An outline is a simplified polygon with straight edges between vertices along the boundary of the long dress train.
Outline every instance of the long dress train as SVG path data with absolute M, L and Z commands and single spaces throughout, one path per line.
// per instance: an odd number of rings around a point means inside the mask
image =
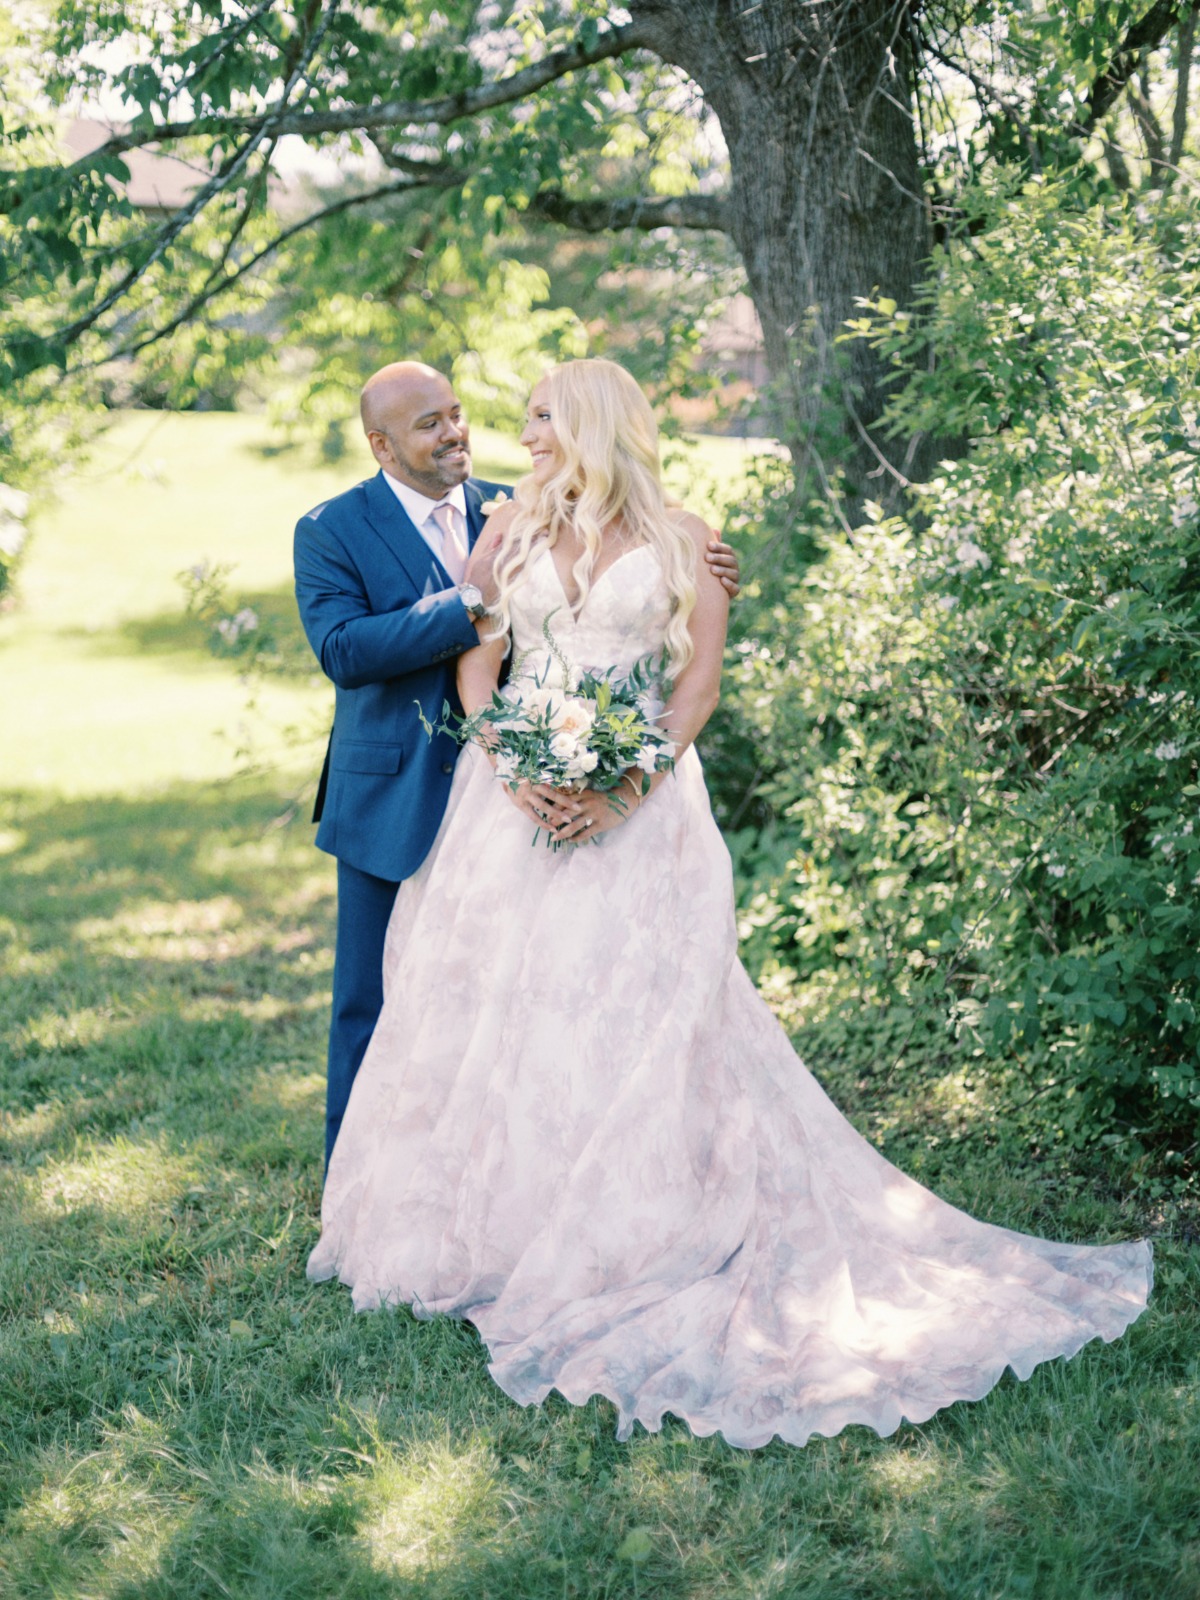
M 468 1316 L 488 1344 L 495 1381 L 518 1402 L 540 1402 L 553 1387 L 575 1403 L 600 1393 L 617 1404 L 619 1437 L 674 1413 L 700 1435 L 720 1431 L 733 1446 L 759 1446 L 776 1435 L 795 1444 L 863 1422 L 882 1435 L 991 1388 L 1007 1366 L 1024 1379 L 1038 1362 L 1120 1334 L 1145 1308 L 1153 1273 L 1148 1242 L 1089 1247 L 1047 1241 L 971 1219 L 890 1166 L 843 1118 L 801 1062 L 737 959 L 731 871 L 693 750 L 647 803 L 596 845 L 557 853 L 530 845 L 530 830 L 477 750 L 460 758 L 448 811 L 430 857 L 398 894 L 385 955 L 385 1003 L 332 1156 L 310 1278 L 340 1277 L 358 1309 L 407 1301 L 418 1313 Z M 626 669 L 661 646 L 669 599 L 655 555 L 639 546 L 603 573 L 573 618 L 548 551 L 533 557 L 514 602 L 514 640 L 528 673 L 554 671 L 541 626 L 548 615 L 558 645 L 577 666 Z

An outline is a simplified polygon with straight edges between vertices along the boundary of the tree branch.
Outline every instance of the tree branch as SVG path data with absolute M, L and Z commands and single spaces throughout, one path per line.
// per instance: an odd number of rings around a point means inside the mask
M 1178 57 L 1176 94 L 1172 122 L 1172 133 L 1169 160 L 1172 169 L 1177 168 L 1182 156 L 1187 131 L 1189 91 L 1192 59 L 1194 51 L 1197 16 L 1197 8 L 1194 3 L 1188 5 L 1180 19 L 1178 33 Z
M 980 96 L 998 108 L 1016 131 L 1034 172 L 1040 172 L 1041 166 L 1036 141 L 1030 129 L 1025 108 L 1014 96 L 1004 93 L 965 63 L 954 59 L 936 46 L 931 38 L 918 34 L 917 44 L 920 50 L 968 81 Z
M 449 188 L 466 181 L 466 174 L 458 174 L 451 180 L 432 178 L 422 180 L 404 179 L 361 194 L 342 198 L 287 227 L 230 272 L 211 274 L 200 291 L 190 298 L 186 305 L 163 326 L 93 361 L 74 368 L 73 372 L 91 370 L 113 360 L 132 357 L 175 332 L 212 300 L 225 292 L 297 234 L 349 210 L 393 196 L 431 188 Z
M 592 46 L 570 45 L 503 79 L 433 100 L 384 102 L 368 106 L 355 105 L 320 111 L 287 111 L 285 101 L 263 113 L 253 115 L 200 117 L 115 133 L 102 145 L 66 169 L 67 173 L 86 168 L 96 161 L 147 145 L 216 134 L 253 134 L 268 127 L 275 138 L 289 133 L 303 137 L 340 132 L 368 132 L 389 127 L 432 124 L 445 125 L 525 98 L 564 75 L 643 46 L 646 36 L 640 27 L 632 24 L 611 29 Z
M 246 169 L 255 151 L 268 137 L 273 143 L 278 136 L 272 120 L 280 116 L 330 23 L 338 0 L 334 1 L 324 19 L 308 40 L 284 86 L 277 110 L 259 124 L 242 146 L 171 220 L 161 231 L 146 259 L 130 268 L 110 290 L 85 314 L 54 335 L 51 342 L 65 348 L 87 331 L 138 282 L 142 279 L 215 195 L 225 190 L 239 173 Z
M 672 227 L 728 232 L 731 226 L 728 203 L 723 196 L 693 194 L 675 197 L 573 198 L 553 188 L 540 191 L 530 202 L 527 214 L 583 232 L 594 233 L 631 228 L 647 231 L 663 227 Z
M 1166 141 L 1149 97 L 1149 84 L 1143 56 L 1142 72 L 1131 76 L 1128 87 L 1128 97 L 1145 142 L 1148 159 L 1155 178 L 1160 177 L 1160 170 L 1166 162 Z
M 1072 132 L 1085 137 L 1091 135 L 1124 89 L 1137 68 L 1143 51 L 1157 47 L 1178 18 L 1181 0 L 1157 0 L 1143 18 L 1131 26 L 1120 45 L 1092 86 L 1083 116 L 1073 123 Z
M 1116 188 L 1125 193 L 1129 193 L 1133 186 L 1132 177 L 1124 153 L 1117 142 L 1116 130 L 1111 121 L 1104 126 L 1102 133 L 1104 153 L 1108 164 L 1110 176 Z

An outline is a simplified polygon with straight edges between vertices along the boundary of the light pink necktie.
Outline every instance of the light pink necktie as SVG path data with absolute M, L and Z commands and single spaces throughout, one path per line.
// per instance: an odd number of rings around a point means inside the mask
M 455 584 L 462 582 L 467 560 L 467 550 L 458 526 L 460 519 L 456 508 L 446 500 L 433 507 L 430 515 L 441 532 L 442 540 L 441 562 Z

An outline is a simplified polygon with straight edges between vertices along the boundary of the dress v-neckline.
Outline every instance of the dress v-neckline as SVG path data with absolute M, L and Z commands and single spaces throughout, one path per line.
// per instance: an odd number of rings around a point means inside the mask
M 642 543 L 624 552 L 603 569 L 590 585 L 578 608 L 572 605 L 553 555 L 552 548 L 545 543 L 540 548 L 550 564 L 555 582 L 562 596 L 573 623 L 578 623 L 589 600 L 606 577 L 626 559 L 652 548 L 648 543 Z

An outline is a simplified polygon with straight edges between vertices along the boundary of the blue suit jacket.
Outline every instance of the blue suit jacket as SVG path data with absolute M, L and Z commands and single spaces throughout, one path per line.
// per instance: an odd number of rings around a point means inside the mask
M 315 812 L 318 847 L 377 877 L 397 882 L 413 874 L 427 854 L 443 816 L 457 752 L 456 741 L 444 734 L 427 737 L 417 708 L 437 724 L 445 700 L 457 707 L 455 661 L 478 637 L 454 586 L 380 473 L 302 516 L 296 527 L 294 547 L 296 594 L 303 627 L 321 666 L 336 688 L 335 720 Z M 470 479 L 465 486 L 470 544 L 482 526 L 481 502 L 501 486 Z

